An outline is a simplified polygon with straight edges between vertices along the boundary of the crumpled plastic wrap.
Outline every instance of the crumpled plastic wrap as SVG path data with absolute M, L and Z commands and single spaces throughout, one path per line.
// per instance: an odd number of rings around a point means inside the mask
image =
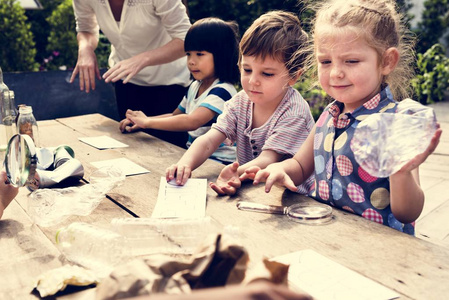
M 32 192 L 38 189 L 46 188 L 54 186 L 61 182 L 70 180 L 75 181 L 73 180 L 79 181 L 84 175 L 84 168 L 81 162 L 74 158 L 74 153 L 73 149 L 66 145 L 61 145 L 55 148 L 36 148 L 36 154 L 38 159 L 36 169 L 34 173 L 34 178 L 29 181 L 27 185 L 28 190 Z
M 45 227 L 56 225 L 72 215 L 76 215 L 85 216 L 90 214 L 99 204 L 103 200 L 106 193 L 120 184 L 125 178 L 124 174 L 117 168 L 106 167 L 98 170 L 91 175 L 91 184 L 87 184 L 82 186 L 57 189 L 39 189 L 35 191 L 28 197 L 27 212 L 36 224 Z
M 237 284 L 244 284 L 260 280 L 266 280 L 276 283 L 287 283 L 288 266 L 280 263 L 264 261 L 259 268 L 255 268 L 257 274 L 250 275 L 248 280 L 244 280 L 246 275 L 249 258 L 247 251 L 232 236 L 224 235 L 211 235 L 200 245 L 192 256 L 179 256 L 173 257 L 165 255 L 152 255 L 139 259 L 133 260 L 116 268 L 112 273 L 99 284 L 96 293 L 96 299 L 116 299 L 157 293 L 174 294 L 185 294 L 197 289 L 216 287 Z
M 246 285 L 259 281 L 267 281 L 277 284 L 287 285 L 289 265 L 266 259 L 254 263 L 250 270 L 248 268 L 249 254 L 234 235 L 222 234 L 212 234 L 199 244 L 197 249 L 193 255 L 172 255 L 154 254 L 130 260 L 115 267 L 108 277 L 99 277 L 94 272 L 81 267 L 68 265 L 42 273 L 38 278 L 35 286 L 41 297 L 53 295 L 63 291 L 69 285 L 90 287 L 88 286 L 99 283 L 95 291 L 89 294 L 89 298 L 104 299 L 118 299 L 150 294 L 162 293 L 175 295 L 188 294 L 195 290 L 199 289 L 232 285 Z
M 60 291 L 64 291 L 68 285 L 79 286 L 88 286 L 93 284 L 97 284 L 99 280 L 94 273 L 89 270 L 83 268 L 78 266 L 70 265 L 65 265 L 65 266 L 47 271 L 41 274 L 37 279 L 35 286 L 41 297 L 45 297 L 53 295 Z
M 351 144 L 351 148 L 354 153 L 357 163 L 367 172 L 372 176 L 381 177 L 387 177 L 398 171 L 408 162 L 417 155 L 423 153 L 428 146 L 437 128 L 437 121 L 433 109 L 410 99 L 405 99 L 398 104 L 398 109 L 397 113 L 379 113 L 373 114 L 360 122 L 355 131 Z

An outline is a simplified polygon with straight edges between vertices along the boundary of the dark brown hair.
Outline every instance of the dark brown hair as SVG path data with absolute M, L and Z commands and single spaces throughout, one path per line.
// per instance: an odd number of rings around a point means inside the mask
M 281 62 L 284 63 L 291 77 L 296 76 L 298 72 L 304 67 L 305 55 L 300 55 L 298 51 L 308 42 L 308 35 L 302 30 L 300 22 L 297 16 L 291 13 L 282 11 L 272 11 L 264 14 L 254 21 L 252 25 L 246 31 L 243 36 L 240 43 L 240 55 L 251 56 L 255 56 L 263 60 L 268 56 Z

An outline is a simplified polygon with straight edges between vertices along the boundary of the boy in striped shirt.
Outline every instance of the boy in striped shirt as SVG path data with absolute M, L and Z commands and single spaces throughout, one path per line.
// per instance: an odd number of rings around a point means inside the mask
M 167 182 L 175 178 L 178 185 L 185 184 L 194 169 L 198 167 L 227 139 L 237 144 L 237 161 L 224 167 L 215 183 L 210 183 L 211 188 L 221 195 L 233 195 L 241 185 L 239 177 L 248 168 L 252 166 L 266 167 L 270 164 L 292 157 L 306 139 L 314 124 L 310 109 L 307 103 L 293 86 L 301 74 L 305 56 L 300 54 L 307 42 L 307 35 L 301 28 L 299 20 L 295 15 L 281 11 L 273 11 L 260 16 L 244 34 L 240 43 L 240 55 L 239 64 L 241 71 L 241 82 L 243 89 L 225 104 L 224 110 L 210 130 L 202 136 L 198 137 L 178 162 L 166 169 Z M 299 187 L 298 192 L 307 193 L 311 184 L 310 180 L 305 182 Z

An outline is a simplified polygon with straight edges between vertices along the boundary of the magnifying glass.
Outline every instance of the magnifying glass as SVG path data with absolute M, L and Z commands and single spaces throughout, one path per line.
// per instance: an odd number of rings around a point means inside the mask
M 245 201 L 240 201 L 236 204 L 238 209 L 243 210 L 263 213 L 276 214 L 287 215 L 290 220 L 301 223 L 306 224 L 312 225 L 325 224 L 332 221 L 332 207 L 326 205 L 322 205 L 298 204 L 294 204 L 289 206 L 285 206 L 267 205 L 253 202 Z
M 35 174 L 36 173 L 37 159 L 36 151 L 34 143 L 31 137 L 27 135 L 15 134 L 9 141 L 7 146 L 4 164 L 6 173 L 8 180 L 13 186 L 18 187 L 25 186 L 34 180 Z

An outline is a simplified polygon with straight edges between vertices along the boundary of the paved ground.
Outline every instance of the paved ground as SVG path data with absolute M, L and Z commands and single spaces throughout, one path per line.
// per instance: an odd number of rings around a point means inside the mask
M 449 247 L 449 224 L 448 220 L 449 216 L 449 101 L 429 105 L 434 109 L 443 132 L 439 145 L 436 150 L 426 161 L 420 168 L 420 175 L 421 185 L 425 193 L 426 199 L 423 212 L 416 223 L 416 237 Z

